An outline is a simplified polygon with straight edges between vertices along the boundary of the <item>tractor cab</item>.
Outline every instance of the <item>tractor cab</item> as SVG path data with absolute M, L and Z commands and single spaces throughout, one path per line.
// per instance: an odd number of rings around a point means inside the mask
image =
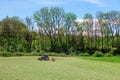
M 42 56 L 38 57 L 38 61 L 39 60 L 43 61 L 42 60 L 48 61 L 49 59 L 49 57 L 47 53 L 43 54 Z

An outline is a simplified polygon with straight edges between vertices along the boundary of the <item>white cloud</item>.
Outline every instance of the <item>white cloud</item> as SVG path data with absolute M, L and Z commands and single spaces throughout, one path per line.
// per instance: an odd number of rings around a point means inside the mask
M 48 5 L 48 6 L 51 5 L 59 5 L 64 3 L 62 2 L 56 1 L 52 1 L 48 0 L 50 1 L 42 1 L 41 4 Z
M 82 0 L 80 1 L 86 2 L 97 5 L 100 7 L 105 7 L 106 6 L 105 3 L 104 3 L 100 0 Z

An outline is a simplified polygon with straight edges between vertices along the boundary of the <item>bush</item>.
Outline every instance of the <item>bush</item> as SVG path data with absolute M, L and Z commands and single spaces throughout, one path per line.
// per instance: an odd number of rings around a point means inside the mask
M 64 53 L 59 53 L 51 52 L 47 54 L 50 56 L 60 56 L 63 57 L 67 55 Z
M 74 52 L 72 52 L 68 55 L 71 56 L 76 56 L 76 53 Z
M 64 53 L 60 53 L 62 54 L 57 54 L 54 56 L 59 56 L 63 57 L 68 56 Z
M 4 51 L 0 53 L 0 56 L 6 57 L 13 56 L 13 53 L 11 52 Z
M 112 49 L 111 51 L 105 54 L 105 56 L 109 57 L 113 56 L 114 52 Z
M 86 52 L 87 53 L 83 53 L 82 56 L 90 56 L 90 54 Z
M 43 54 L 39 53 L 31 52 L 32 53 L 28 53 L 24 52 L 26 53 L 21 52 L 18 52 L 14 53 L 14 56 L 41 56 Z
M 112 54 L 109 52 L 110 53 L 106 53 L 105 56 L 108 57 L 112 57 L 114 55 Z
M 103 57 L 104 56 L 102 52 L 98 51 L 96 51 L 93 55 L 93 56 L 98 57 Z
M 115 50 L 114 51 L 113 55 L 115 56 L 120 55 L 120 48 L 118 48 Z
M 18 52 L 13 55 L 15 56 L 24 56 L 24 54 L 19 52 Z
M 41 56 L 43 54 L 41 53 L 37 52 L 39 53 L 33 52 L 31 53 L 27 53 L 31 55 L 29 56 Z
M 93 55 L 94 52 L 95 54 L 96 48 L 86 48 L 85 51 L 86 52 L 90 54 L 91 55 Z
M 101 52 L 104 54 L 110 51 L 110 48 L 103 48 L 105 49 L 101 49 Z
M 24 56 L 33 56 L 33 54 L 31 53 L 24 53 Z
M 116 51 L 115 53 L 116 49 L 117 48 L 111 48 L 111 51 L 109 51 L 110 54 L 115 55 L 116 55 Z
M 111 48 L 112 52 L 113 51 L 117 50 L 117 48 Z
M 43 54 L 41 53 L 37 53 L 33 52 L 31 53 L 25 53 L 24 56 L 41 56 Z
M 40 52 L 40 49 L 37 49 L 36 52 Z
M 3 56 L 2 52 L 0 52 L 0 56 Z
M 68 50 L 68 54 L 73 55 L 75 55 L 76 50 L 72 47 Z
M 53 52 L 49 52 L 48 55 L 51 56 L 56 56 L 57 53 Z
M 19 52 L 24 52 L 25 50 L 23 46 L 24 45 L 18 45 L 17 50 Z

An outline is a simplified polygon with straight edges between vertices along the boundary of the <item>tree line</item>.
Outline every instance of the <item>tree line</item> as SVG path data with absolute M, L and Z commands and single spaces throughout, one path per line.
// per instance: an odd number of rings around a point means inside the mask
M 57 52 L 58 54 L 63 53 L 67 54 L 68 55 L 72 53 L 79 55 L 80 53 L 84 53 L 86 52 L 92 55 L 97 50 L 106 53 L 112 50 L 114 50 L 114 55 L 119 55 L 120 53 L 120 12 L 118 11 L 113 11 L 105 12 L 99 11 L 96 13 L 96 17 L 94 18 L 92 14 L 88 13 L 85 14 L 81 22 L 78 20 L 76 14 L 72 13 L 66 13 L 63 8 L 55 7 L 50 7 L 52 8 L 46 7 L 44 7 L 34 13 L 32 17 L 27 17 L 23 20 L 16 16 L 12 17 L 7 17 L 1 20 L 0 23 L 0 51 L 17 52 L 43 52 L 41 51 L 50 52 Z

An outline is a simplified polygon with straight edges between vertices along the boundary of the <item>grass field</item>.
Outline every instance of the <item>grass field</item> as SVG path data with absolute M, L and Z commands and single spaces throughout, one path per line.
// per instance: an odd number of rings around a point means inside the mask
M 56 61 L 55 62 L 49 61 L 39 61 L 38 62 L 37 57 L 0 57 L 0 80 L 120 80 L 120 63 L 105 62 L 92 60 L 84 59 L 76 57 L 56 57 Z
M 109 62 L 120 63 L 120 56 L 107 57 L 92 57 L 94 56 L 89 57 L 85 57 L 81 56 L 81 58 L 85 59 L 94 60 L 100 61 Z

